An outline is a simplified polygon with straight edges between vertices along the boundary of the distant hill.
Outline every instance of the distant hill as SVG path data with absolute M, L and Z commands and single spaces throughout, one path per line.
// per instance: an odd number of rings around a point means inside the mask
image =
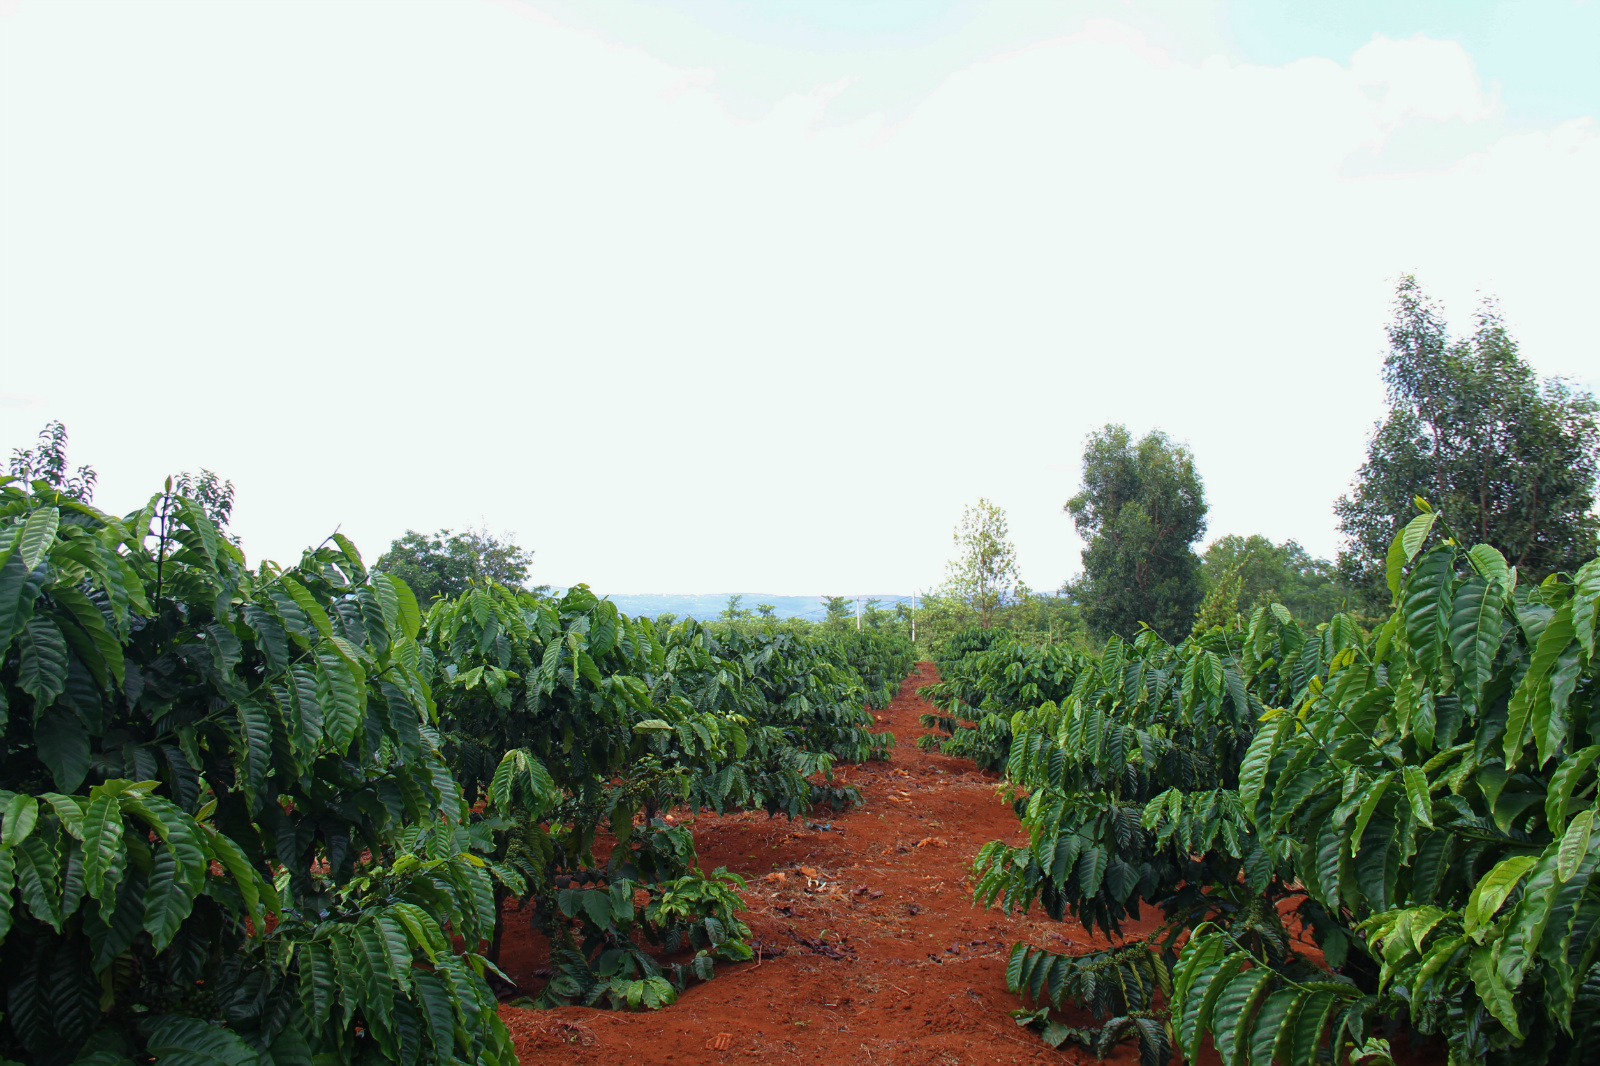
M 653 617 L 666 613 L 706 620 L 717 619 L 725 609 L 730 593 L 701 594 L 602 593 L 596 590 L 598 594 L 611 601 L 624 615 Z M 758 604 L 774 604 L 776 616 L 820 620 L 826 616 L 820 596 L 783 596 L 759 593 L 744 593 L 741 607 L 753 612 Z M 885 610 L 900 602 L 911 603 L 910 595 L 878 594 L 862 594 L 861 599 L 863 607 L 868 599 L 878 599 Z

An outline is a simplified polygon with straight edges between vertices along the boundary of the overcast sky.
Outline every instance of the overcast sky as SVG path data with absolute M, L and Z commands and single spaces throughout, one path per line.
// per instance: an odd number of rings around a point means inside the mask
M 1193 448 L 1211 504 L 1208 536 L 1260 532 L 1331 556 L 1339 547 L 1330 504 L 1348 486 L 1382 402 L 1383 328 L 1396 275 L 1414 271 L 1465 330 L 1479 291 L 1494 294 L 1537 370 L 1600 385 L 1600 63 L 1600 3 L 1028 3 L 625 0 L 150 3 L 0 2 L 0 449 L 26 445 L 49 418 L 68 424 L 72 459 L 99 468 L 98 506 L 130 512 L 172 472 L 209 466 L 238 485 L 235 525 L 251 558 L 290 559 L 338 525 L 373 558 L 403 530 L 485 524 L 537 550 L 534 580 L 616 591 L 906 592 L 938 583 L 962 505 L 984 495 L 1006 508 L 1026 579 L 1054 589 L 1082 565 L 1064 502 L 1076 489 L 1084 436 L 1107 421 L 1163 430 Z

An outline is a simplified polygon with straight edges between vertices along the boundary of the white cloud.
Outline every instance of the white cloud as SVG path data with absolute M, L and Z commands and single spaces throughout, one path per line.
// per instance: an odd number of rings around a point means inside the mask
M 0 353 L 0 389 L 43 398 L 45 411 L 0 414 L 0 445 L 25 444 L 46 414 L 67 420 L 77 459 L 102 467 L 101 502 L 128 507 L 170 470 L 207 464 L 240 482 L 237 522 L 252 553 L 285 557 L 339 523 L 374 555 L 400 530 L 488 521 L 538 548 L 538 579 L 639 590 L 893 591 L 937 582 L 960 505 L 985 494 L 1008 508 L 1029 583 L 1051 588 L 1078 565 L 1062 504 L 1086 433 L 1107 420 L 1163 428 L 1194 447 L 1213 502 L 1212 532 L 1264 532 L 1333 551 L 1331 502 L 1350 478 L 1382 399 L 1377 375 L 1390 278 L 1413 268 L 1464 317 L 1476 288 L 1499 292 L 1526 351 L 1545 372 L 1593 373 L 1596 349 L 1586 305 L 1596 287 L 1600 142 L 1591 119 L 1510 137 L 1426 172 L 1343 178 L 1345 161 L 1401 131 L 1493 115 L 1466 54 L 1449 42 L 1374 40 L 1345 65 L 1310 58 L 1280 67 L 1179 62 L 1110 21 L 955 71 L 903 118 L 828 122 L 837 82 L 784 98 L 759 120 L 732 115 L 705 70 L 685 70 L 506 6 L 331 4 L 290 19 L 279 6 L 22 6 L 0 27 Z
M 1495 116 L 1501 109 L 1496 99 L 1483 91 L 1473 59 L 1459 43 L 1421 38 L 1397 41 L 1380 35 L 1354 53 L 1350 68 L 1360 86 L 1374 94 L 1377 113 L 1387 126 L 1412 118 L 1475 121 Z

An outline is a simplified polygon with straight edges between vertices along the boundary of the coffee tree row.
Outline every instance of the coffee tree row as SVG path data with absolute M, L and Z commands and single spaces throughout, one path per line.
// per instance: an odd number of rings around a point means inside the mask
M 650 817 L 669 801 L 796 812 L 814 799 L 851 800 L 826 780 L 831 761 L 881 752 L 893 738 L 872 732 L 857 662 L 864 654 L 888 673 L 906 666 L 900 651 L 750 634 L 731 641 L 692 624 L 659 635 L 579 588 L 555 605 L 489 586 L 423 613 L 403 581 L 367 571 L 353 545 L 336 535 L 289 567 L 251 567 L 195 501 L 164 491 L 125 519 L 107 515 L 52 488 L 0 481 L 0 981 L 5 991 L 0 1060 L 108 1066 L 136 1059 L 242 1064 L 515 1062 L 491 987 L 502 899 L 524 897 L 557 942 L 558 974 L 543 998 L 658 1006 L 718 959 L 744 956 L 734 881 L 698 870 L 689 834 Z M 603 870 L 594 853 L 602 826 L 617 840 Z M 658 962 L 689 946 L 689 963 Z
M 1144 906 L 1159 906 L 1166 921 L 1154 936 L 1117 950 L 1072 958 L 1017 944 L 1007 978 L 1034 1006 L 1018 1013 L 1056 1044 L 1070 1039 L 1103 1050 L 1122 1038 L 1138 1038 L 1146 1061 L 1164 1061 L 1170 1045 L 1192 1061 L 1208 1036 L 1226 1063 L 1387 1061 L 1387 1044 L 1372 1034 L 1385 1017 L 1445 1039 L 1453 1063 L 1579 1062 L 1600 1043 L 1599 834 L 1594 829 L 1600 715 L 1595 650 L 1600 561 L 1527 588 L 1491 547 L 1463 548 L 1425 512 L 1396 539 L 1388 566 L 1395 613 L 1370 634 L 1343 615 L 1310 631 L 1278 606 L 1256 610 L 1247 625 L 1209 631 L 1174 647 L 1146 632 L 1062 673 L 1066 697 L 1012 707 L 1006 776 L 1027 791 L 1018 810 L 1031 835 L 1028 847 L 988 844 L 976 860 L 981 903 L 1044 910 L 1112 933 Z M 974 678 L 994 693 L 1015 682 L 1022 652 L 973 654 L 1005 668 Z M 1088 1031 L 1052 1021 L 1051 1009 L 1070 1002 L 1091 1008 L 1104 1024 Z M 1294 925 L 1309 932 L 1320 948 L 1320 962 L 1295 949 Z
M 875 635 L 807 636 L 750 627 L 709 627 L 690 620 L 660 630 L 647 619 L 630 620 L 580 586 L 553 603 L 498 587 L 485 587 L 434 607 L 427 618 L 445 746 L 470 799 L 488 800 L 467 830 L 496 875 L 496 899 L 532 903 L 533 922 L 556 944 L 555 977 L 539 995 L 539 1003 L 668 1003 L 692 979 L 708 977 L 716 959 L 748 959 L 747 930 L 733 917 L 738 879 L 720 870 L 708 878 L 698 871 L 691 834 L 656 817 L 666 807 L 755 809 L 794 817 L 818 802 L 840 807 L 860 801 L 854 790 L 831 784 L 833 762 L 884 756 L 895 738 L 873 731 L 869 706 L 887 701 L 882 683 L 870 691 L 863 676 L 904 676 L 911 668 L 910 646 Z M 656 957 L 676 954 L 686 945 L 695 948 L 690 960 L 663 966 Z M 594 850 L 603 829 L 614 846 L 602 863 Z M 499 926 L 489 956 L 497 955 Z

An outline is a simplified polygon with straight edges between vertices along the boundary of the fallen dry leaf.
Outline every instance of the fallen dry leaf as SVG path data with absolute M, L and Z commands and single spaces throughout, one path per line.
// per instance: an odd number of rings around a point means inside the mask
M 598 1038 L 588 1027 L 578 1023 L 563 1021 L 557 1021 L 552 1024 L 535 1026 L 533 1031 L 546 1039 L 563 1044 L 577 1044 L 581 1046 L 592 1046 L 598 1043 Z

